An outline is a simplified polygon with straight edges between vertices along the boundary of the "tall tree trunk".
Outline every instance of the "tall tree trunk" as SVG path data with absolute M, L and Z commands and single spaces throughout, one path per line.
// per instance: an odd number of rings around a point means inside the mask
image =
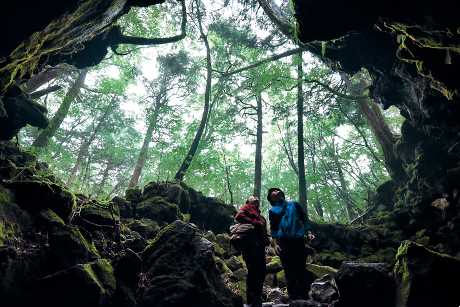
M 385 165 L 392 178 L 399 180 L 403 180 L 405 177 L 405 172 L 402 165 L 402 161 L 396 156 L 394 149 L 395 139 L 394 135 L 385 121 L 385 120 L 379 106 L 370 98 L 358 100 L 360 110 L 365 117 L 369 126 L 370 126 L 373 133 L 382 149 Z
M 194 157 L 197 150 L 204 130 L 206 125 L 209 114 L 209 110 L 211 90 L 212 74 L 211 52 L 207 36 L 204 33 L 202 22 L 202 16 L 199 7 L 199 1 L 196 1 L 197 16 L 200 33 L 204 43 L 206 50 L 206 83 L 204 101 L 204 106 L 201 120 L 190 148 L 175 176 L 175 180 L 182 181 Z
M 102 178 L 97 188 L 97 190 L 95 194 L 96 196 L 100 196 L 102 193 L 105 185 L 109 176 L 110 172 L 113 167 L 113 163 L 112 163 L 111 159 L 108 159 L 103 173 Z
M 227 189 L 229 193 L 230 199 L 230 204 L 232 204 L 233 206 L 234 202 L 233 193 L 230 178 L 230 169 L 227 163 L 225 152 L 223 154 L 225 171 L 226 177 L 226 183 Z
M 260 199 L 261 194 L 262 162 L 262 152 L 263 130 L 263 113 L 262 100 L 261 93 L 258 93 L 256 97 L 257 105 L 257 124 L 256 139 L 255 162 L 254 188 L 254 195 Z
M 297 85 L 297 143 L 298 151 L 297 158 L 298 179 L 299 201 L 300 205 L 304 207 L 307 213 L 307 217 L 308 219 L 307 198 L 307 187 L 305 171 L 305 161 L 304 138 L 304 125 L 303 121 L 304 105 L 303 80 L 302 53 L 298 56 L 297 67 L 297 72 L 298 76 Z
M 394 151 L 395 137 L 385 120 L 380 108 L 366 93 L 368 86 L 368 82 L 361 78 L 357 84 L 352 84 L 352 83 L 348 76 L 342 75 L 342 79 L 344 79 L 348 86 L 352 95 L 359 97 L 357 100 L 359 108 L 365 118 L 382 150 L 384 157 L 385 166 L 392 178 L 398 181 L 403 181 L 406 177 L 406 175 L 402 165 L 402 161 L 397 157 Z
M 84 84 L 87 73 L 87 69 L 82 69 L 77 78 L 68 91 L 63 100 L 57 111 L 50 122 L 47 128 L 43 129 L 33 143 L 32 146 L 37 147 L 44 147 L 48 145 L 49 141 L 54 135 L 60 126 L 67 115 L 69 110 L 72 103 L 76 98 L 79 95 L 80 91 Z
M 107 118 L 113 109 L 112 108 L 115 101 L 115 96 L 107 107 L 102 115 L 97 119 L 97 123 L 95 127 L 88 138 L 83 141 L 78 151 L 77 158 L 75 163 L 71 170 L 68 178 L 66 184 L 67 187 L 70 187 L 73 183 L 76 177 L 78 171 L 85 157 L 88 153 L 89 148 L 92 143 L 96 137 Z
M 315 182 L 314 188 L 316 193 L 314 203 L 314 207 L 317 214 L 323 219 L 324 219 L 324 212 L 318 195 L 318 191 L 317 182 Z M 316 153 L 316 146 L 315 142 L 312 142 L 311 148 L 312 147 L 311 155 L 310 160 L 311 158 L 312 171 L 315 178 L 317 178 L 316 174 L 317 172 L 317 168 L 315 159 Z
M 137 185 L 146 161 L 147 159 L 148 149 L 151 142 L 154 130 L 155 130 L 161 106 L 157 99 L 153 112 L 150 117 L 148 128 L 146 132 L 140 152 L 132 175 L 129 183 L 128 188 L 132 188 Z
M 337 172 L 339 178 L 340 186 L 339 192 L 343 201 L 345 202 L 345 208 L 349 221 L 352 221 L 356 216 L 354 208 L 354 204 L 351 198 L 350 192 L 349 192 L 347 183 L 344 176 L 342 166 L 339 160 L 338 155 L 337 149 L 335 144 L 333 140 L 332 143 L 333 157 Z

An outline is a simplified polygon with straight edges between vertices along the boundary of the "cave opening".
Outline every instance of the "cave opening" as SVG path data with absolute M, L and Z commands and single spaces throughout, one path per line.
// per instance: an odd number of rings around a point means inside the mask
M 87 292 L 68 306 L 241 306 L 245 293 L 244 277 L 248 271 L 229 242 L 228 232 L 234 216 L 250 194 L 260 198 L 262 215 L 268 216 L 270 205 L 264 198 L 269 188 L 278 187 L 305 209 L 315 239 L 308 242 L 307 274 L 324 279 L 313 282 L 305 306 L 459 306 L 456 285 L 439 286 L 445 275 L 460 272 L 460 186 L 460 133 L 458 95 L 459 24 L 454 12 L 458 5 L 452 1 L 409 3 L 350 1 L 305 1 L 233 0 L 229 1 L 85 0 L 52 7 L 18 4 L 0 13 L 1 25 L 9 31 L 0 49 L 0 256 L 1 289 L 8 306 L 26 306 L 36 299 L 56 305 L 74 293 L 67 289 L 49 299 L 55 288 L 82 286 Z M 275 251 L 268 249 L 264 301 L 286 304 L 286 277 Z M 12 26 L 21 15 L 24 21 L 17 27 Z M 370 292 L 357 295 L 365 286 Z M 213 246 L 203 245 L 203 237 Z

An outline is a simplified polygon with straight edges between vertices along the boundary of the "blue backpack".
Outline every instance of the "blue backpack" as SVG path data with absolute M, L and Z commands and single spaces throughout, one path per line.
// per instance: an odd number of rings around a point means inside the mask
M 274 206 L 270 209 L 269 213 L 272 218 L 279 220 L 278 229 L 274 231 L 272 229 L 272 238 L 301 238 L 305 236 L 306 230 L 306 218 L 304 215 L 299 203 L 291 201 L 286 201 L 283 206 Z

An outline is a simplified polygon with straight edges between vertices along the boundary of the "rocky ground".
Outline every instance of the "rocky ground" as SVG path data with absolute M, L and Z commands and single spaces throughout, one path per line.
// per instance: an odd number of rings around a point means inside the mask
M 245 295 L 245 283 L 246 269 L 240 255 L 231 247 L 227 231 L 235 212 L 234 208 L 216 199 L 207 197 L 187 186 L 171 183 L 150 183 L 143 189 L 128 190 L 124 198 L 117 197 L 105 203 L 69 192 L 34 156 L 17 148 L 13 143 L 3 141 L 0 145 L 0 298 L 1 306 L 31 306 L 37 304 L 51 306 L 118 306 L 122 307 L 143 306 L 191 306 L 218 307 L 242 306 Z M 418 307 L 423 306 L 458 307 L 460 300 L 458 284 L 449 280 L 460 273 L 460 260 L 445 253 L 458 256 L 458 217 L 453 210 L 442 214 L 436 207 L 429 207 L 433 216 L 430 222 L 411 222 L 415 213 L 411 209 L 382 205 L 375 208 L 362 224 L 349 226 L 324 224 L 314 224 L 314 230 L 317 236 L 310 246 L 311 255 L 306 267 L 312 283 L 309 301 L 287 302 L 284 274 L 278 257 L 268 248 L 267 266 L 268 270 L 264 288 L 265 306 L 347 306 Z M 384 205 L 384 200 L 377 193 L 374 203 Z

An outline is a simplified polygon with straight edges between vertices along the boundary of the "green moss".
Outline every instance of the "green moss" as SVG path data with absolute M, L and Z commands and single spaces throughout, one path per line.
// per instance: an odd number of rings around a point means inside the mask
M 48 227 L 49 226 L 53 227 L 56 226 L 61 226 L 65 225 L 65 223 L 62 218 L 57 215 L 53 210 L 49 209 L 45 209 L 40 211 L 39 216 L 42 222 L 46 223 Z
M 0 185 L 0 204 L 4 204 L 12 202 L 11 195 L 8 190 L 4 188 L 4 187 Z
M 309 263 L 307 263 L 306 266 L 307 271 L 311 272 L 312 273 L 318 278 L 319 278 L 327 274 L 333 274 L 337 273 L 338 270 L 332 267 L 328 266 L 322 266 Z
M 282 270 L 283 269 L 280 258 L 277 256 L 273 256 L 270 261 L 267 265 L 267 272 L 272 273 L 276 273 Z
M 102 284 L 103 284 L 105 289 L 109 292 L 113 293 L 115 291 L 116 287 L 116 279 L 114 274 L 114 270 L 110 262 L 106 259 L 98 259 L 93 265 L 93 271 L 97 274 L 98 278 Z
M 149 245 L 146 248 L 142 253 L 148 255 L 152 253 L 152 251 L 156 249 L 156 245 L 157 243 L 163 235 L 171 230 L 175 227 L 174 224 L 171 223 L 163 227 L 156 236 L 153 240 L 149 240 L 147 241 Z
M 276 277 L 278 284 L 279 287 L 283 287 L 286 286 L 286 279 L 284 270 L 281 271 L 277 273 L 276 272 Z
M 6 245 L 9 241 L 13 241 L 14 240 L 20 236 L 20 230 L 18 225 L 11 223 L 7 221 L 1 221 L 0 219 L 0 246 Z
M 398 306 L 405 306 L 410 292 L 411 284 L 411 280 L 407 260 L 407 253 L 410 245 L 410 241 L 404 241 L 398 249 L 396 257 L 396 263 L 394 267 L 394 273 L 398 280 L 398 285 L 397 298 L 396 296 Z
M 219 256 L 223 256 L 225 255 L 225 251 L 223 247 L 222 247 L 217 243 L 213 243 L 214 250 L 215 254 Z
M 219 272 L 224 275 L 231 275 L 232 273 L 232 271 L 230 269 L 222 259 L 218 257 L 214 256 L 214 261 L 216 262 L 216 266 L 217 266 Z

